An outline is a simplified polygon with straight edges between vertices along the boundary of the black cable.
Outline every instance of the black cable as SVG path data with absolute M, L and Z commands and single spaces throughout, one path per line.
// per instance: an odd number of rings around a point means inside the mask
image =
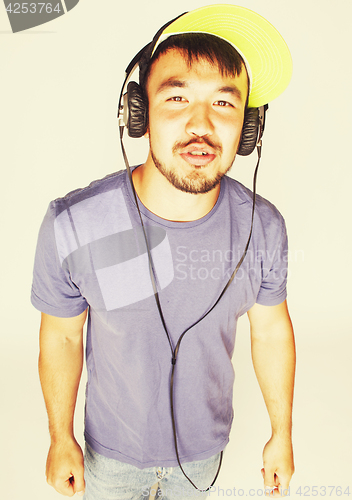
M 209 310 L 199 319 L 185 330 L 180 336 L 174 349 L 173 347 L 171 337 L 168 331 L 165 320 L 163 315 L 155 279 L 155 272 L 149 244 L 142 216 L 139 207 L 137 195 L 133 183 L 131 170 L 123 143 L 123 135 L 124 127 L 120 125 L 120 139 L 122 151 L 131 186 L 142 227 L 147 250 L 149 265 L 149 270 L 155 298 L 162 324 L 168 339 L 172 355 L 172 365 L 170 381 L 170 403 L 172 424 L 176 456 L 178 464 L 183 474 L 194 487 L 196 489 L 201 492 L 206 492 L 213 486 L 219 474 L 222 462 L 223 454 L 222 450 L 220 454 L 219 465 L 215 476 L 212 482 L 207 489 L 201 489 L 197 487 L 185 472 L 180 461 L 178 450 L 177 437 L 177 432 L 175 420 L 173 394 L 174 396 L 174 375 L 177 357 L 182 339 L 187 332 L 203 320 L 217 305 L 232 282 L 247 253 L 252 235 L 255 209 L 256 195 L 256 185 L 258 169 L 261 157 L 261 148 L 262 146 L 261 139 L 258 141 L 257 148 L 258 158 L 253 177 L 253 194 L 251 223 L 249 236 L 243 253 L 227 283 L 220 294 L 218 298 Z
M 155 298 L 161 320 L 168 339 L 170 346 L 172 354 L 173 352 L 173 347 L 171 337 L 169 334 L 163 314 L 156 285 L 155 278 L 156 273 L 154 267 L 149 244 L 146 232 L 141 213 L 139 207 L 137 196 L 133 185 L 132 176 L 128 160 L 125 149 L 123 143 L 123 135 L 124 127 L 120 125 L 120 139 L 122 151 L 127 170 L 135 201 L 137 207 L 145 241 L 147 250 L 149 266 L 149 270 Z
M 205 492 L 209 491 L 214 484 L 219 474 L 222 462 L 223 455 L 223 451 L 221 451 L 218 468 L 215 476 L 212 482 L 207 489 L 201 489 L 197 487 L 185 472 L 180 461 L 178 450 L 176 425 L 174 415 L 173 395 L 174 381 L 174 374 L 177 356 L 182 339 L 187 332 L 201 321 L 212 311 L 219 302 L 233 280 L 247 253 L 252 235 L 253 228 L 256 194 L 256 186 L 257 176 L 261 155 L 261 140 L 257 145 L 258 159 L 253 178 L 253 195 L 252 210 L 250 231 L 244 252 L 230 278 L 214 304 L 201 318 L 185 330 L 179 338 L 173 353 L 171 377 L 170 382 L 170 399 L 172 422 L 173 431 L 175 448 L 178 464 L 183 474 L 188 480 L 198 491 Z

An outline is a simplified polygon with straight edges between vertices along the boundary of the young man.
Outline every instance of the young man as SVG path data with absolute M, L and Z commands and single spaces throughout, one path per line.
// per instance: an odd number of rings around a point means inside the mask
M 251 326 L 253 363 L 272 423 L 272 436 L 263 450 L 263 482 L 277 497 L 287 489 L 294 469 L 291 439 L 291 419 L 295 356 L 292 328 L 286 305 L 286 233 L 282 217 L 270 203 L 258 196 L 255 211 L 253 231 L 248 252 L 234 280 L 224 289 L 245 249 L 251 226 L 252 192 L 226 176 L 241 145 L 247 105 L 253 103 L 261 92 L 243 48 L 243 58 L 234 47 L 233 36 L 223 36 L 209 29 L 209 15 L 215 13 L 228 23 L 232 20 L 231 33 L 235 31 L 235 20 L 241 14 L 244 33 L 246 21 L 259 23 L 257 14 L 232 6 L 212 6 L 184 15 L 167 28 L 171 35 L 161 42 L 141 73 L 141 95 L 148 114 L 144 130 L 151 146 L 146 162 L 132 170 L 132 186 L 124 170 L 51 202 L 40 232 L 35 267 L 32 301 L 42 312 L 39 367 L 52 440 L 47 462 L 47 481 L 66 496 L 84 492 L 87 500 L 144 498 L 153 484 L 159 481 L 160 496 L 171 500 L 191 497 L 195 491 L 178 464 L 200 490 L 209 487 L 219 469 L 220 454 L 227 444 L 233 416 L 232 404 L 233 370 L 231 365 L 237 318 L 247 311 Z M 88 375 L 85 430 L 86 446 L 85 460 L 73 434 L 73 416 L 83 361 L 83 328 L 89 307 L 87 363 Z M 143 221 L 148 247 L 144 239 L 140 216 Z M 264 20 L 267 33 L 274 29 Z

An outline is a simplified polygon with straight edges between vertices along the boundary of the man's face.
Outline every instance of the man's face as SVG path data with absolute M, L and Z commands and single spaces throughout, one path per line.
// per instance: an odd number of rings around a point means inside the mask
M 238 76 L 222 76 L 216 64 L 213 66 L 204 60 L 195 61 L 189 69 L 182 53 L 173 49 L 160 56 L 153 65 L 147 85 L 147 91 L 149 103 L 149 117 L 148 132 L 150 144 L 150 156 L 155 166 L 176 188 L 189 193 L 204 193 L 212 190 L 231 167 L 237 151 L 241 135 L 248 89 L 247 84 L 247 75 L 245 67 Z

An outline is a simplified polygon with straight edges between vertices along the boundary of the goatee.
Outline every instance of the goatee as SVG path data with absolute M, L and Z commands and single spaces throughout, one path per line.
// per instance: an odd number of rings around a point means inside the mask
M 156 167 L 169 182 L 176 188 L 184 192 L 192 194 L 204 194 L 214 189 L 220 182 L 224 175 L 229 171 L 232 166 L 232 162 L 225 172 L 219 172 L 214 176 L 208 177 L 206 173 L 206 167 L 204 167 L 193 165 L 194 171 L 185 177 L 181 177 L 175 170 L 167 169 L 165 165 L 156 157 L 150 143 L 150 150 L 151 156 Z M 206 137 L 198 139 L 194 139 L 194 138 L 187 142 L 176 142 L 172 150 L 173 154 L 178 154 L 178 151 L 192 144 L 196 144 L 205 143 L 211 147 L 221 156 L 222 151 L 222 147 L 214 143 Z M 203 168 L 205 169 L 203 173 Z

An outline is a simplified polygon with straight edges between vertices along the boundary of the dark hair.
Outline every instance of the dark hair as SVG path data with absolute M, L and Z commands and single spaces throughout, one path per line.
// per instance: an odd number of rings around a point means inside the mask
M 244 63 L 243 59 L 234 47 L 228 42 L 223 39 L 213 35 L 205 33 L 184 33 L 170 36 L 159 45 L 148 62 L 140 67 L 140 84 L 143 90 L 145 97 L 147 97 L 146 88 L 152 67 L 155 61 L 163 54 L 170 50 L 175 49 L 182 52 L 190 68 L 194 61 L 198 61 L 204 59 L 213 65 L 217 65 L 219 71 L 222 76 L 235 76 L 241 74 Z

